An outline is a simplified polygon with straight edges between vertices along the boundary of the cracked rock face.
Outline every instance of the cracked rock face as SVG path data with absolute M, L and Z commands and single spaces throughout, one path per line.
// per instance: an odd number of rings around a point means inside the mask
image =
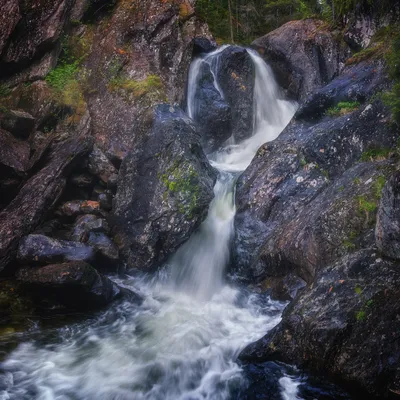
M 398 132 L 389 124 L 390 113 L 379 100 L 372 103 L 366 102 L 354 111 L 344 115 L 326 116 L 327 110 L 341 101 L 359 100 L 364 101 L 387 84 L 383 68 L 364 64 L 351 67 L 325 87 L 315 92 L 300 108 L 295 118 L 276 140 L 261 147 L 250 165 L 237 181 L 237 213 L 235 218 L 236 232 L 232 270 L 245 280 L 258 281 L 275 276 L 284 276 L 295 269 L 306 282 L 311 282 L 319 266 L 332 262 L 353 247 L 352 240 L 363 236 L 364 229 L 370 232 L 373 226 L 364 226 L 365 212 L 359 207 L 360 198 L 375 205 L 374 210 L 368 213 L 368 224 L 374 224 L 380 194 L 376 192 L 395 169 L 392 162 L 375 160 L 365 156 L 366 165 L 359 163 L 362 157 L 375 149 L 386 149 L 395 147 L 398 139 Z M 314 115 L 313 120 L 308 120 L 308 115 Z

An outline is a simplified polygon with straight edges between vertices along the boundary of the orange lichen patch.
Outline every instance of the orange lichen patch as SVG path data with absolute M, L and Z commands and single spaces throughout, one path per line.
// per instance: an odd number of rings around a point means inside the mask
M 82 204 L 82 208 L 85 207 L 87 207 L 93 209 L 100 209 L 100 205 L 99 202 L 95 201 L 93 201 L 87 200 L 89 201 L 84 201 Z
M 231 75 L 233 79 L 238 80 L 239 79 L 238 75 L 234 72 L 232 72 Z

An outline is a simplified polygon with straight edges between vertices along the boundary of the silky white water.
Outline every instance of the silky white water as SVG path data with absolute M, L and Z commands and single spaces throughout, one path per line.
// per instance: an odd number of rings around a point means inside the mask
M 171 259 L 163 272 L 151 280 L 147 277 L 123 280 L 118 283 L 141 293 L 146 301 L 139 307 L 127 302 L 117 305 L 82 322 L 49 331 L 41 337 L 34 336 L 15 349 L 2 364 L 4 390 L 0 394 L 0 399 L 33 399 L 48 400 L 91 399 L 106 400 L 157 399 L 164 400 L 237 399 L 247 381 L 235 359 L 245 346 L 261 337 L 279 322 L 284 305 L 259 295 L 251 294 L 230 286 L 224 282 L 224 274 L 229 258 L 231 240 L 234 233 L 234 218 L 235 212 L 234 187 L 238 173 L 246 168 L 260 145 L 276 138 L 293 116 L 296 105 L 280 99 L 279 91 L 269 68 L 255 52 L 248 51 L 255 65 L 254 120 L 251 137 L 242 143 L 234 143 L 232 139 L 225 148 L 209 157 L 212 165 L 220 171 L 214 190 L 215 197 L 210 206 L 208 216 L 198 231 Z M 188 92 L 188 114 L 196 120 L 196 86 L 199 79 L 200 63 L 207 62 L 216 69 L 222 49 L 193 62 L 190 72 Z M 289 377 L 284 377 L 277 391 L 284 399 L 298 399 L 296 382 L 292 384 Z M 214 86 L 221 92 L 216 81 Z

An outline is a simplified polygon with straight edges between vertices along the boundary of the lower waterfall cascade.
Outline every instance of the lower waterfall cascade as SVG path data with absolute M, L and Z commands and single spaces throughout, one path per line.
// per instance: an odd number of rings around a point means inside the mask
M 255 69 L 254 120 L 251 137 L 239 143 L 230 138 L 222 149 L 208 155 L 211 164 L 219 173 L 214 189 L 214 199 L 210 205 L 207 217 L 198 230 L 170 259 L 156 275 L 143 275 L 115 280 L 121 285 L 141 294 L 145 300 L 140 307 L 125 301 L 73 323 L 45 330 L 28 332 L 19 345 L 0 365 L 0 399 L 23 400 L 31 399 L 46 400 L 59 399 L 134 400 L 211 400 L 259 398 L 294 400 L 304 398 L 313 398 L 317 390 L 307 386 L 307 379 L 295 368 L 274 363 L 265 366 L 269 391 L 263 398 L 251 394 L 253 371 L 237 364 L 237 356 L 246 345 L 257 340 L 279 323 L 285 304 L 271 299 L 266 294 L 259 294 L 227 284 L 224 279 L 229 257 L 231 240 L 234 234 L 235 200 L 235 181 L 239 174 L 249 165 L 257 150 L 262 144 L 275 139 L 290 121 L 297 108 L 297 104 L 283 99 L 269 67 L 255 51 L 248 49 Z M 200 63 L 209 63 L 212 71 L 218 64 L 218 59 L 225 46 L 193 61 L 189 76 L 187 113 L 196 121 L 196 86 L 201 78 Z M 216 89 L 222 94 L 213 71 Z

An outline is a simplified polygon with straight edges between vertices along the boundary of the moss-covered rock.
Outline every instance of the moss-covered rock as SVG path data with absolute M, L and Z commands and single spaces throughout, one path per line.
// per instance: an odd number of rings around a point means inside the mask
M 161 105 L 156 109 L 154 125 L 148 140 L 138 149 L 132 151 L 122 164 L 119 177 L 117 193 L 115 199 L 112 222 L 115 239 L 120 246 L 129 268 L 147 269 L 161 263 L 187 239 L 204 218 L 213 195 L 213 186 L 216 174 L 208 162 L 200 145 L 200 137 L 191 121 L 180 109 L 172 108 L 168 105 Z

